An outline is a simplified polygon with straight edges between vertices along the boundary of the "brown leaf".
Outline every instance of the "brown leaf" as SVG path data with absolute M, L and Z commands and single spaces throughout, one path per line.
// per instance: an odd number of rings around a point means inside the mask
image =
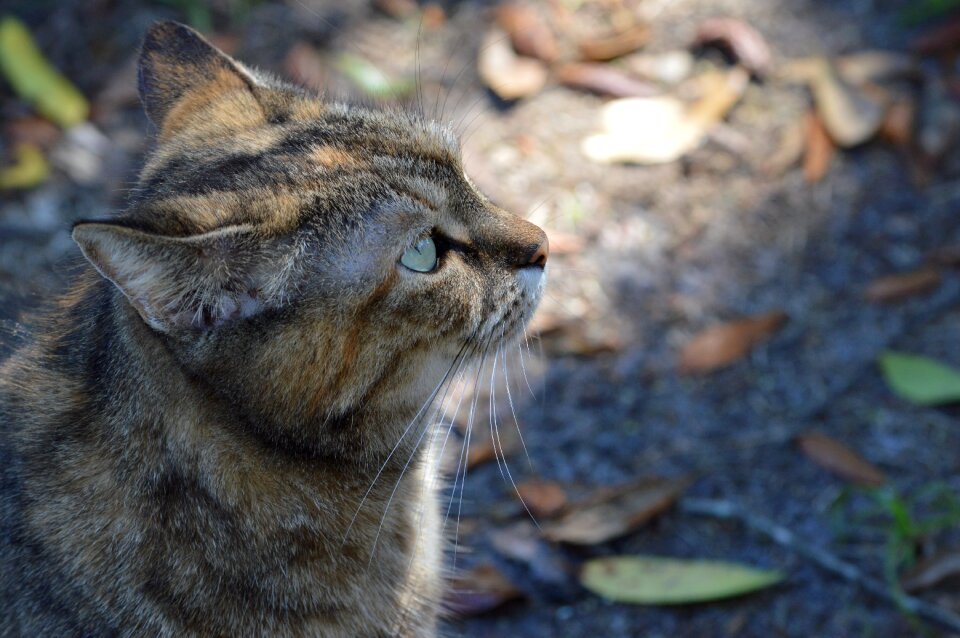
M 492 29 L 487 35 L 480 50 L 478 62 L 478 72 L 485 84 L 501 99 L 509 101 L 532 95 L 541 90 L 547 81 L 547 68 L 542 62 L 534 58 L 517 56 L 511 47 L 502 31 Z
M 839 76 L 830 62 L 822 59 L 815 67 L 814 74 L 810 82 L 817 110 L 830 137 L 838 145 L 845 148 L 855 146 L 867 141 L 875 135 L 884 118 L 886 106 L 875 92 L 869 92 L 860 87 L 853 86 Z
M 521 521 L 510 526 L 490 531 L 489 537 L 494 549 L 507 559 L 526 565 L 530 570 L 531 574 L 539 583 L 555 587 L 567 585 L 574 570 L 564 557 L 544 542 L 532 524 L 526 521 Z
M 521 499 L 533 515 L 538 518 L 551 518 L 558 515 L 567 507 L 567 496 L 560 484 L 553 481 L 537 480 L 531 480 L 517 484 L 517 491 Z
M 436 31 L 445 25 L 447 20 L 447 16 L 443 7 L 439 4 L 434 3 L 430 3 L 423 6 L 422 17 L 422 23 L 425 29 L 432 31 Z
M 592 61 L 608 61 L 633 52 L 643 47 L 650 40 L 650 28 L 645 24 L 637 24 L 616 34 L 598 38 L 582 39 L 578 44 L 579 50 L 583 57 Z
M 416 12 L 418 7 L 415 0 L 374 0 L 374 4 L 375 8 L 391 17 L 399 19 L 408 17 L 412 15 Z
M 941 23 L 920 35 L 914 42 L 912 47 L 915 52 L 923 56 L 929 56 L 960 49 L 960 16 Z
M 954 550 L 937 554 L 920 562 L 906 573 L 900 579 L 904 589 L 909 592 L 914 592 L 919 590 L 931 588 L 948 579 L 960 577 L 960 551 Z
M 457 615 L 464 616 L 480 615 L 496 609 L 509 602 L 525 598 L 525 594 L 514 585 L 492 564 L 484 563 L 456 576 L 451 582 L 445 602 L 445 606 Z
M 772 57 L 769 46 L 764 38 L 756 29 L 742 21 L 734 18 L 723 17 L 706 20 L 699 25 L 693 46 L 702 46 L 708 44 L 718 44 L 730 52 L 737 60 L 753 74 L 757 76 L 763 76 L 770 70 Z
M 654 84 L 635 78 L 620 70 L 605 64 L 593 63 L 574 63 L 562 65 L 556 71 L 557 81 L 566 86 L 620 98 L 631 97 L 643 97 L 655 95 L 661 93 L 660 89 Z
M 918 72 L 918 66 L 916 60 L 910 56 L 899 52 L 876 50 L 867 50 L 841 56 L 835 59 L 836 70 L 844 80 L 855 85 L 862 85 L 874 82 L 914 77 Z
M 806 117 L 806 134 L 803 165 L 803 172 L 805 180 L 809 183 L 817 183 L 825 176 L 828 171 L 835 153 L 835 148 L 833 143 L 826 131 L 820 118 L 815 112 L 809 112 Z
M 470 468 L 486 463 L 495 459 L 499 453 L 491 438 L 486 438 L 479 441 L 471 440 L 467 453 L 467 467 Z
M 916 113 L 916 107 L 912 99 L 902 98 L 893 102 L 888 109 L 880 128 L 880 134 L 883 139 L 897 146 L 907 147 L 912 143 L 914 135 L 914 124 Z
M 509 36 L 515 50 L 523 55 L 540 59 L 550 64 L 557 59 L 559 52 L 557 43 L 552 31 L 538 12 L 529 6 L 517 3 L 507 3 L 496 8 L 495 15 L 498 24 Z
M 9 120 L 3 125 L 6 134 L 14 145 L 21 144 L 31 144 L 44 149 L 50 149 L 61 137 L 61 129 L 45 118 L 34 116 L 26 116 Z
M 681 350 L 679 358 L 679 370 L 685 374 L 710 372 L 731 364 L 742 358 L 755 346 L 768 338 L 786 323 L 788 316 L 779 310 L 758 316 L 745 318 L 710 327 L 694 336 Z
M 879 303 L 895 302 L 900 301 L 908 297 L 929 292 L 938 287 L 941 281 L 941 275 L 938 270 L 931 268 L 922 268 L 914 271 L 885 276 L 874 280 L 866 289 L 865 296 L 869 301 Z
M 866 486 L 878 486 L 884 484 L 886 479 L 882 472 L 840 442 L 820 432 L 811 431 L 797 436 L 797 442 L 804 454 L 814 462 L 829 471 L 849 481 Z
M 306 42 L 297 42 L 288 52 L 283 63 L 284 73 L 295 81 L 307 87 L 317 90 L 323 89 L 328 85 L 329 67 L 316 49 Z
M 672 506 L 690 483 L 689 479 L 670 479 L 647 479 L 623 486 L 598 490 L 596 494 L 588 500 L 571 506 L 567 514 L 558 520 L 545 524 L 542 529 L 544 536 L 551 541 L 580 545 L 592 545 L 602 543 L 624 535 L 639 527 Z

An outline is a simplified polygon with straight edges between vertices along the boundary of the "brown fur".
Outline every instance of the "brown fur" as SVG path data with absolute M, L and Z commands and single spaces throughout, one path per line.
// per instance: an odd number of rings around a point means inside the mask
M 126 213 L 111 219 L 77 224 L 73 234 L 90 264 L 53 312 L 44 331 L 0 368 L 0 521 L 0 635 L 431 636 L 435 631 L 443 550 L 424 446 L 416 446 L 433 392 L 446 373 L 522 330 L 539 297 L 546 243 L 542 230 L 491 205 L 463 175 L 456 142 L 444 129 L 406 114 L 378 112 L 331 103 L 244 68 L 184 26 L 166 22 L 150 29 L 141 55 L 140 95 L 160 134 Z M 398 263 L 403 252 L 428 233 L 436 239 L 441 257 L 435 272 L 415 273 Z

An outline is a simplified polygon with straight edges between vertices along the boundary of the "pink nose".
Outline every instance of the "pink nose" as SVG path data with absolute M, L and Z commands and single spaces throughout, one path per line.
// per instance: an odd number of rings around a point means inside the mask
M 549 241 L 545 234 L 543 240 L 532 255 L 526 265 L 529 266 L 538 266 L 542 268 L 545 267 L 549 254 Z

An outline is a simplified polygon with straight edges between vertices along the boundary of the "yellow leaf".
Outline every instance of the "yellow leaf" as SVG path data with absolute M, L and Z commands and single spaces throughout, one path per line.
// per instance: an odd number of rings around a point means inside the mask
M 45 180 L 49 173 L 48 163 L 40 149 L 32 144 L 18 144 L 14 150 L 15 160 L 13 164 L 0 169 L 0 190 L 17 189 L 27 189 L 37 186 Z

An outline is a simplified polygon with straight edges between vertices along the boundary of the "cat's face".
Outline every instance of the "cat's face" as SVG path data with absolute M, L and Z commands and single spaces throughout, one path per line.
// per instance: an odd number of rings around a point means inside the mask
M 152 330 L 162 335 L 185 367 L 207 379 L 214 389 L 264 420 L 333 419 L 363 403 L 389 409 L 421 401 L 449 365 L 519 335 L 541 297 L 548 244 L 543 230 L 492 205 L 463 174 L 457 142 L 445 129 L 401 113 L 386 113 L 327 103 L 307 93 L 253 73 L 216 50 L 186 27 L 166 22 L 150 29 L 141 58 L 140 89 L 146 109 L 159 131 L 158 145 L 148 160 L 130 210 L 119 219 L 78 224 L 74 237 L 101 274 L 113 281 Z

